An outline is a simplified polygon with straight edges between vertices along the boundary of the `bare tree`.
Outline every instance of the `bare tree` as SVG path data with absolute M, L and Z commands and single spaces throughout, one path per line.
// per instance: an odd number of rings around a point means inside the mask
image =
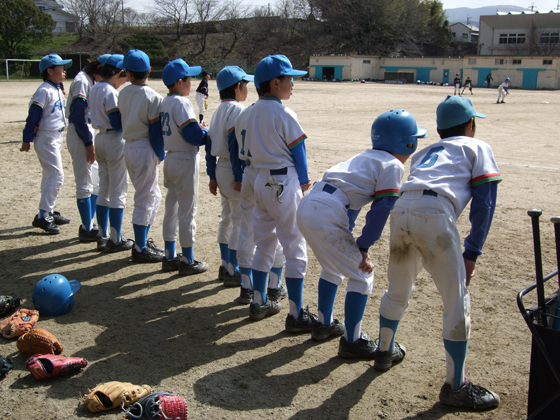
M 224 15 L 227 8 L 220 0 L 192 0 L 194 11 L 194 17 L 195 23 L 193 28 L 194 36 L 198 51 L 193 54 L 190 58 L 194 58 L 199 56 L 204 53 L 207 47 L 208 34 L 216 31 L 215 25 L 217 21 L 221 20 Z
M 249 15 L 249 6 L 244 6 L 242 0 L 234 0 L 226 6 L 223 17 L 223 21 L 220 23 L 219 28 L 222 35 L 222 43 L 220 47 L 220 58 L 227 58 L 234 50 L 239 41 L 244 38 L 250 29 L 250 24 L 247 18 Z
M 125 16 L 125 11 L 124 6 L 127 0 L 61 0 L 61 2 L 68 12 L 74 16 L 76 20 L 79 34 L 81 39 L 85 35 L 93 39 L 103 36 L 115 34 L 123 24 Z
M 156 12 L 163 21 L 173 26 L 175 31 L 176 39 L 179 39 L 186 29 L 188 24 L 192 21 L 190 0 L 155 0 L 156 7 L 155 8 Z

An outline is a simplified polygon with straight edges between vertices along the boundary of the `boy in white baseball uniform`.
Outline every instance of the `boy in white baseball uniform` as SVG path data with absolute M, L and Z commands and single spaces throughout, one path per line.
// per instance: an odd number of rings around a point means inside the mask
M 92 86 L 101 79 L 102 65 L 98 58 L 86 65 L 75 77 L 69 89 L 69 95 L 66 110 L 66 116 L 68 120 L 67 144 L 72 160 L 76 185 L 76 191 L 77 205 L 82 223 L 79 228 L 78 235 L 80 242 L 97 242 L 99 230 L 93 226 L 96 210 L 96 205 L 99 189 L 98 163 L 95 159 L 95 151 L 93 142 L 94 136 L 89 110 L 88 97 Z
M 296 224 L 296 211 L 305 191 L 311 186 L 308 176 L 305 143 L 306 135 L 299 123 L 296 114 L 280 102 L 290 98 L 293 87 L 292 76 L 304 76 L 306 71 L 294 70 L 288 58 L 282 55 L 271 55 L 261 60 L 255 69 L 255 79 L 263 96 L 253 105 L 247 117 L 246 128 L 240 133 L 243 140 L 242 149 L 246 149 L 251 156 L 251 162 L 258 170 L 254 185 L 255 189 L 254 238 L 257 248 L 253 259 L 252 268 L 254 293 L 253 302 L 250 306 L 250 319 L 257 320 L 278 313 L 282 306 L 280 302 L 267 299 L 267 277 L 273 263 L 278 240 L 282 244 L 286 261 L 286 283 L 290 304 L 290 310 L 286 320 L 286 331 L 294 333 L 310 331 L 316 316 L 310 313 L 302 304 L 303 282 L 307 266 L 306 243 Z
M 193 250 L 196 228 L 195 217 L 197 208 L 199 181 L 199 162 L 200 158 L 199 147 L 205 144 L 207 136 L 207 129 L 199 125 L 192 105 L 188 98 L 191 88 L 191 78 L 201 72 L 201 66 L 190 67 L 183 59 L 176 59 L 166 65 L 162 74 L 163 81 L 170 91 L 161 105 L 161 124 L 165 150 L 167 151 L 164 166 L 164 185 L 168 190 L 165 203 L 165 213 L 163 223 L 163 235 L 165 243 L 165 256 L 162 263 L 162 271 L 178 271 L 181 277 L 205 272 L 208 268 L 206 263 L 194 259 Z M 175 244 L 178 232 L 183 254 L 176 255 Z
M 135 188 L 133 218 L 132 222 L 134 227 L 135 243 L 132 249 L 132 262 L 153 263 L 162 262 L 165 256 L 164 249 L 156 246 L 152 240 L 148 240 L 149 230 L 155 219 L 161 199 L 161 194 L 158 184 L 158 165 L 165 157 L 160 117 L 161 105 L 163 98 L 147 84 L 149 74 L 151 70 L 149 57 L 143 52 L 139 50 L 130 50 L 125 56 L 123 62 L 127 77 L 132 83 L 122 90 L 119 96 L 119 108 L 122 114 L 123 136 L 126 142 L 124 152 L 126 164 L 130 178 Z
M 368 297 L 372 292 L 374 276 L 373 271 L 374 266 L 368 255 L 369 248 L 380 238 L 390 211 L 397 200 L 406 161 L 416 149 L 419 138 L 426 137 L 427 129 L 418 128 L 413 116 L 405 110 L 398 109 L 383 113 L 374 121 L 371 130 L 372 148 L 326 171 L 321 181 L 316 183 L 310 193 L 303 198 L 297 213 L 298 225 L 306 240 L 314 252 L 322 268 L 318 286 L 319 321 L 313 325 L 312 339 L 319 341 L 342 335 L 339 345 L 339 355 L 344 358 L 364 358 L 373 359 L 377 345 L 360 329 Z M 366 216 L 366 223 L 359 238 L 354 239 L 349 226 L 348 210 L 358 210 L 371 203 L 371 207 Z M 348 278 L 345 306 L 345 324 L 340 323 L 332 316 L 336 293 L 344 278 Z
M 208 80 L 210 80 L 211 74 L 208 70 L 203 70 L 201 75 L 202 79 L 198 86 L 196 90 L 195 98 L 199 111 L 199 119 L 202 124 L 206 107 L 205 101 L 209 98 L 209 93 Z
M 437 107 L 437 127 L 441 140 L 421 150 L 413 156 L 409 178 L 401 187 L 400 196 L 391 212 L 390 255 L 388 269 L 389 286 L 382 298 L 379 311 L 380 317 L 379 347 L 375 357 L 374 370 L 387 371 L 404 356 L 403 350 L 394 340 L 398 325 L 404 314 L 413 291 L 415 278 L 423 266 L 430 274 L 443 300 L 443 338 L 446 355 L 447 377 L 439 396 L 441 402 L 446 405 L 468 409 L 483 410 L 498 407 L 499 395 L 466 381 L 464 367 L 471 326 L 470 313 L 470 296 L 467 288 L 475 272 L 476 259 L 480 255 L 490 227 L 496 203 L 497 187 L 501 177 L 490 146 L 475 138 L 475 118 L 486 118 L 475 111 L 470 100 L 456 96 L 449 96 Z M 461 238 L 455 222 L 471 200 L 469 217 L 472 227 L 464 243 L 465 251 L 461 254 Z
M 508 76 L 503 83 L 499 85 L 498 92 L 498 98 L 496 103 L 506 103 L 504 102 L 505 96 L 509 94 L 509 85 L 510 79 Z
M 133 241 L 121 235 L 124 209 L 126 205 L 126 195 L 128 187 L 128 179 L 126 167 L 124 160 L 124 141 L 122 137 L 122 126 L 121 115 L 118 105 L 118 89 L 127 81 L 123 69 L 123 54 L 114 54 L 107 58 L 101 72 L 102 79 L 91 88 L 89 98 L 90 113 L 93 128 L 97 129 L 98 133 L 95 138 L 95 147 L 96 157 L 99 167 L 99 192 L 96 211 L 99 230 L 99 237 L 97 241 L 97 249 L 101 251 L 114 252 L 130 250 L 133 245 Z
M 232 127 L 227 130 L 230 134 L 229 145 L 233 172 L 236 179 L 242 178 L 240 198 L 241 221 L 237 256 L 241 278 L 240 296 L 235 301 L 241 304 L 251 304 L 253 297 L 252 263 L 256 247 L 254 240 L 253 218 L 255 207 L 254 186 L 256 177 L 259 171 L 256 167 L 251 165 L 251 156 L 244 144 L 244 136 L 246 132 L 248 117 L 252 109 L 252 104 L 250 107 L 243 109 Z M 268 277 L 268 283 L 266 298 L 270 300 L 278 301 L 287 297 L 287 290 L 282 284 L 282 275 L 285 262 L 282 246 L 277 242 L 274 259 Z M 257 94 L 262 96 L 257 86 Z
M 458 73 L 455 76 L 453 83 L 454 85 L 454 95 L 461 95 L 461 80 Z
M 23 132 L 23 139 L 20 151 L 28 153 L 32 142 L 43 171 L 41 186 L 41 197 L 39 205 L 39 211 L 31 224 L 35 227 L 40 228 L 51 234 L 60 234 L 58 225 L 67 224 L 71 221 L 57 212 L 53 212 L 58 195 L 63 183 L 64 177 L 61 154 L 62 142 L 62 133 L 66 125 L 64 113 L 64 100 L 60 85 L 66 77 L 65 69 L 72 65 L 72 60 L 64 60 L 56 54 L 49 54 L 41 59 L 39 66 L 44 81 L 33 95 L 26 123 Z
M 219 271 L 219 278 L 226 287 L 240 287 L 241 279 L 237 257 L 237 248 L 239 239 L 241 220 L 240 195 L 242 176 L 241 170 L 234 175 L 229 148 L 229 134 L 233 135 L 232 128 L 236 119 L 245 107 L 240 103 L 246 100 L 248 93 L 248 83 L 255 79 L 237 66 L 228 66 L 219 71 L 216 79 L 220 97 L 221 103 L 214 113 L 210 124 L 206 146 L 206 153 L 207 173 L 210 179 L 209 184 L 210 192 L 216 196 L 219 188 L 222 209 L 218 232 L 218 240 L 221 257 L 221 265 Z

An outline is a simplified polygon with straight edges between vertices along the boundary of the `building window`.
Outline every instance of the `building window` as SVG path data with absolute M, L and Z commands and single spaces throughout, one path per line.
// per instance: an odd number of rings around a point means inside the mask
M 452 32 L 452 37 L 455 38 L 456 38 L 456 33 L 454 32 Z
M 552 65 L 553 60 L 543 60 L 543 65 Z
M 558 44 L 559 42 L 559 33 L 542 33 L 540 37 L 540 43 L 543 44 Z
M 519 65 L 523 62 L 522 61 L 521 59 L 513 59 L 512 62 L 512 64 L 517 65 L 515 64 Z
M 476 43 L 478 42 L 478 35 L 471 35 L 471 42 Z
M 468 33 L 463 33 L 462 36 L 463 39 L 468 39 Z
M 371 64 L 371 60 L 363 60 L 363 64 Z
M 475 59 L 468 59 L 468 63 L 469 65 L 473 65 L 476 64 L 477 60 Z
M 495 65 L 503 65 L 504 63 L 504 59 L 495 59 Z
M 38 10 L 42 11 L 47 10 L 47 7 L 45 6 L 37 6 Z
M 500 34 L 499 40 L 499 44 L 503 45 L 508 44 L 525 44 L 526 40 L 526 37 L 524 33 L 518 33 L 520 34 L 512 33 L 508 34 Z

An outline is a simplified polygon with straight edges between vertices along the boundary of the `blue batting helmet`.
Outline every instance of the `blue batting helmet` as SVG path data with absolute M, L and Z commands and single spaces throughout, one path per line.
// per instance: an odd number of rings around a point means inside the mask
M 68 281 L 65 277 L 59 274 L 52 274 L 45 277 L 38 282 L 33 290 L 32 299 L 36 310 L 38 310 L 41 316 L 57 316 L 67 314 L 74 307 L 74 300 L 72 296 L 80 289 L 81 285 L 80 281 L 74 280 Z
M 505 80 L 506 82 L 509 81 L 510 81 L 510 79 L 508 76 Z
M 405 110 L 399 109 L 385 112 L 376 118 L 372 125 L 371 132 L 371 136 L 373 148 L 403 155 L 410 155 L 414 153 L 417 147 L 417 139 L 427 137 L 427 129 L 417 127 L 414 117 L 410 113 Z

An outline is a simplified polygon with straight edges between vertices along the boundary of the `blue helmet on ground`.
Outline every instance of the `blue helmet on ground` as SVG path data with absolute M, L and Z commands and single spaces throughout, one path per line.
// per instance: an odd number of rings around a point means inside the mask
M 68 281 L 63 275 L 57 274 L 51 274 L 40 280 L 36 285 L 33 291 L 32 300 L 36 310 L 38 310 L 41 316 L 57 316 L 67 314 L 73 308 L 74 304 L 73 295 L 80 289 L 81 285 L 80 281 L 74 280 Z
M 403 155 L 410 155 L 414 153 L 417 147 L 417 139 L 427 137 L 427 129 L 418 127 L 414 118 L 407 110 L 398 109 L 387 111 L 376 118 L 372 125 L 371 136 L 373 148 Z

